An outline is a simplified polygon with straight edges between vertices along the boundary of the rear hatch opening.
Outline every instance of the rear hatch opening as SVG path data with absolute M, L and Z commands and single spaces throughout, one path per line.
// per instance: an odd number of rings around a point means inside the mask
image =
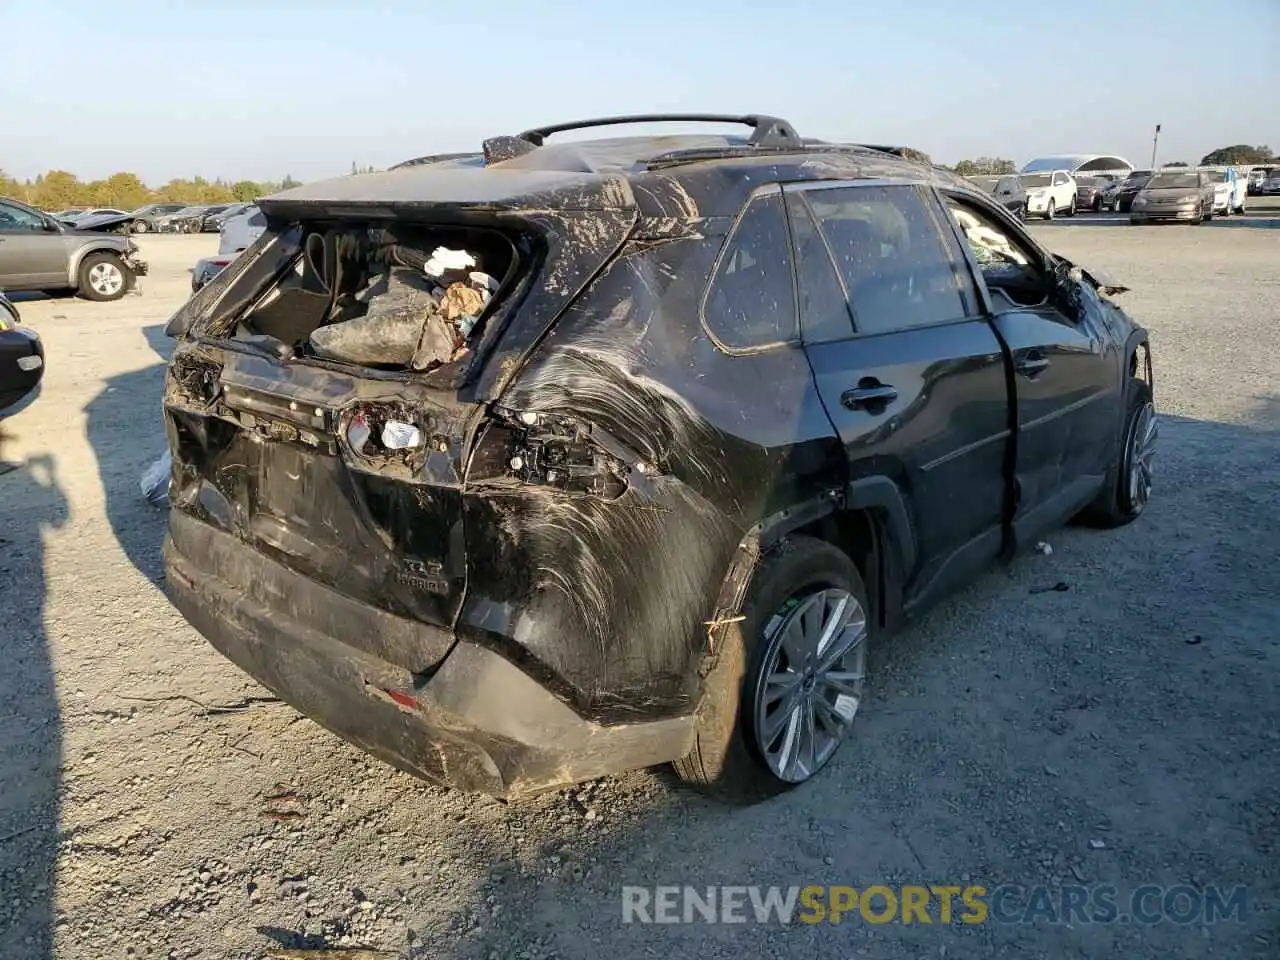
M 412 376 L 424 384 L 452 388 L 468 380 L 474 363 L 492 342 L 523 288 L 536 268 L 535 237 L 488 228 L 401 223 L 316 222 L 292 232 L 295 245 L 282 270 L 244 308 L 216 316 L 200 334 L 288 362 L 301 362 L 396 379 Z

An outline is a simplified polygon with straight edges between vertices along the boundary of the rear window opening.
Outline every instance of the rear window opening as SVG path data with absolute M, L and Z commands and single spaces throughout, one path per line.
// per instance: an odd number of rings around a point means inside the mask
M 278 357 L 388 371 L 448 376 L 446 371 L 467 371 L 482 339 L 522 275 L 531 267 L 528 239 L 485 228 L 414 225 L 325 224 L 305 226 L 288 267 L 238 316 L 227 318 L 214 334 L 249 343 Z

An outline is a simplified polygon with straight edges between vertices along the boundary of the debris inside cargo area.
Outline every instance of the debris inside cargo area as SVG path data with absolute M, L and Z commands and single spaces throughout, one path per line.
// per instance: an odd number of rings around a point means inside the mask
M 296 267 L 238 324 L 237 336 L 242 339 L 271 338 L 275 352 L 362 366 L 426 372 L 467 359 L 486 313 L 517 254 L 509 239 L 493 231 L 450 231 L 478 241 L 463 248 L 432 242 L 443 231 L 373 228 L 356 230 L 348 228 L 308 234 Z

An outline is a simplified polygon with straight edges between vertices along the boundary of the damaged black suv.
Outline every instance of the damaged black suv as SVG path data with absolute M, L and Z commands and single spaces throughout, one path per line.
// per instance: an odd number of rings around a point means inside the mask
M 1124 288 L 1042 249 L 1006 211 L 959 176 L 918 161 L 912 150 L 810 141 L 776 117 L 676 116 L 583 121 L 485 141 L 483 153 L 422 158 L 391 170 L 308 185 L 261 201 L 267 232 L 177 314 L 164 403 L 173 467 L 166 565 L 172 600 L 217 649 L 302 712 L 379 757 L 424 778 L 504 797 L 670 760 L 684 778 L 738 796 L 759 796 L 805 780 L 827 763 L 849 730 L 864 692 L 868 641 L 888 635 L 941 592 L 1078 515 L 1114 527 L 1138 516 L 1149 498 L 1156 426 L 1147 335 L 1111 299 Z M 744 124 L 749 132 L 546 142 L 561 130 L 652 119 Z

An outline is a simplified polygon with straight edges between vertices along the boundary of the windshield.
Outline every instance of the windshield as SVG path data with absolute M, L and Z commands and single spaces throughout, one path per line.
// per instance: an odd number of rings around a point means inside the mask
M 174 216 L 193 214 L 203 209 L 203 207 L 197 206 L 188 206 L 175 211 Z
M 1147 185 L 1151 189 L 1191 189 L 1199 187 L 1199 179 L 1197 174 L 1185 173 L 1159 174 L 1151 178 Z
M 1228 173 L 1224 171 L 1222 172 L 1208 172 L 1206 175 L 1211 183 L 1226 182 L 1228 179 Z
M 1024 174 L 1022 178 L 1023 186 L 1029 188 L 1050 186 L 1052 181 L 1052 175 L 1048 173 L 1039 173 L 1037 174 Z
M 974 176 L 969 179 L 984 190 L 993 190 L 998 181 L 998 177 L 988 176 Z

